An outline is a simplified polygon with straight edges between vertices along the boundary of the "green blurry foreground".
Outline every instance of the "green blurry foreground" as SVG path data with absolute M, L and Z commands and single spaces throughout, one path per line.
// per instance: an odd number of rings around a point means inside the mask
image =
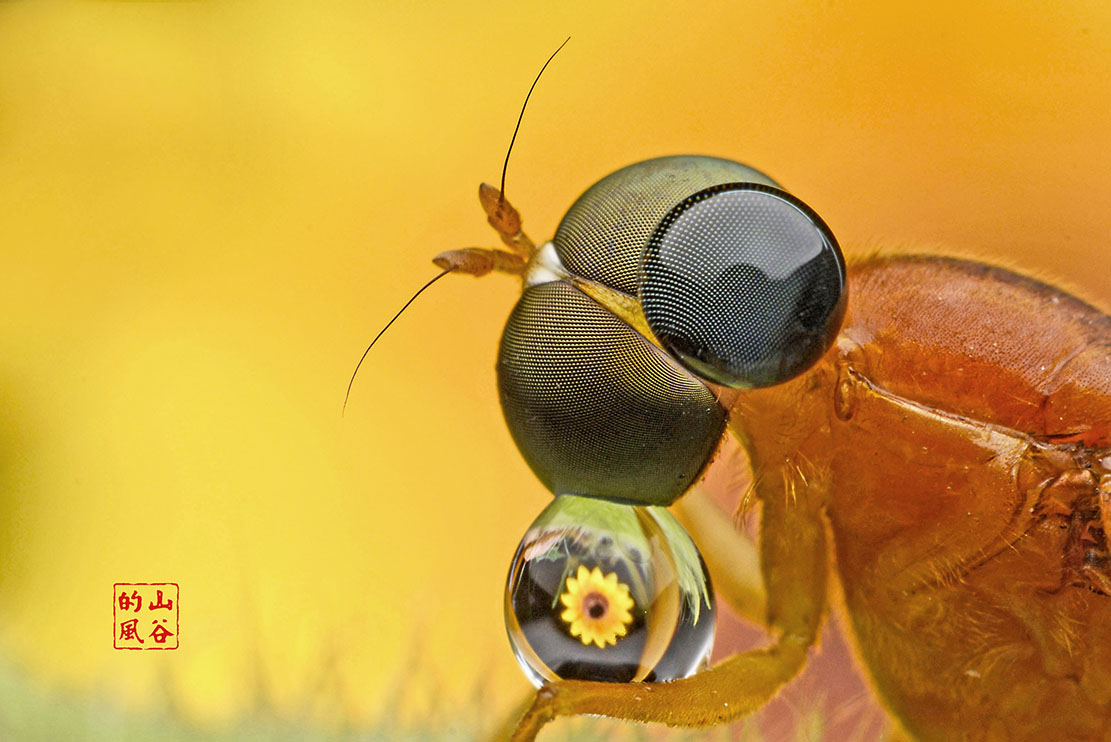
M 142 712 L 130 711 L 97 696 L 42 690 L 10 661 L 0 658 L 0 738 L 8 742 L 126 742 L 130 741 L 197 742 L 204 740 L 264 740 L 272 742 L 457 742 L 488 739 L 502 720 L 485 718 L 480 703 L 452 714 L 445 710 L 426 719 L 419 728 L 388 717 L 364 726 L 322 725 L 308 719 L 283 716 L 262 705 L 228 725 L 203 727 L 193 724 L 176 713 L 171 697 L 160 708 Z M 672 730 L 664 727 L 620 725 L 603 719 L 578 718 L 557 722 L 542 737 L 550 741 L 595 742 L 620 739 L 635 742 L 727 742 L 818 742 L 823 739 L 823 720 L 814 712 L 800 716 L 793 740 L 767 740 L 752 722 L 708 730 Z M 405 688 L 398 688 L 397 697 L 405 695 Z

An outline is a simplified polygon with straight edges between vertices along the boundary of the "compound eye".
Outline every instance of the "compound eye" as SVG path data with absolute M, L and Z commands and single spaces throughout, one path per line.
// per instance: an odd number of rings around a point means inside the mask
M 704 189 L 679 202 L 661 221 L 648 241 L 641 269 L 639 294 L 647 322 L 662 345 L 690 370 L 705 379 L 732 387 L 755 388 L 781 383 L 805 371 L 823 355 L 839 331 L 846 304 L 845 263 L 834 236 L 821 218 L 801 201 L 778 189 L 754 183 L 731 183 Z
M 554 494 L 580 494 L 635 503 L 668 505 L 694 484 L 717 448 L 726 424 L 726 413 L 707 386 L 636 331 L 567 282 L 555 281 L 527 288 L 506 323 L 499 352 L 497 375 L 502 408 L 511 433 L 528 464 Z

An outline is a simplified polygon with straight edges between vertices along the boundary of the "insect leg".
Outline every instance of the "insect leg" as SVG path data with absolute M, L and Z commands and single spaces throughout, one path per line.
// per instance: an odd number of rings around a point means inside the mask
M 727 603 L 740 616 L 759 625 L 766 625 L 767 602 L 763 579 L 760 569 L 760 559 L 758 547 L 746 534 L 739 530 L 733 520 L 714 504 L 709 495 L 701 486 L 696 486 L 672 506 L 673 511 L 699 547 L 710 573 L 716 596 Z
M 770 483 L 779 479 L 771 476 L 756 491 L 763 503 L 761 530 L 761 564 L 767 592 L 767 623 L 776 641 L 771 647 L 738 654 L 690 678 L 664 683 L 610 683 L 560 680 L 542 687 L 513 734 L 512 742 L 532 742 L 543 725 L 559 716 L 594 714 L 641 722 L 658 722 L 675 726 L 702 727 L 733 720 L 758 710 L 803 667 L 809 646 L 814 642 L 825 608 L 828 565 L 825 526 L 814 502 L 820 498 L 791 498 Z

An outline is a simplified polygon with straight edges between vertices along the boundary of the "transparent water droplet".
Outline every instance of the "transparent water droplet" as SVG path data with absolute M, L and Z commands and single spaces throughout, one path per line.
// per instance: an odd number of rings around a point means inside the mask
M 673 680 L 691 675 L 708 661 L 714 635 L 715 607 L 709 577 L 701 557 L 689 536 L 665 507 L 623 505 L 595 498 L 561 495 L 544 510 L 525 534 L 510 568 L 505 603 L 507 629 L 518 663 L 535 686 L 557 678 L 620 682 Z

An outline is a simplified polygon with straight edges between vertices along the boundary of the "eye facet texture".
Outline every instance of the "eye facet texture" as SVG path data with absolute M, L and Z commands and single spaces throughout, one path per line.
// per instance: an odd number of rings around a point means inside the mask
M 528 288 L 512 312 L 503 334 L 497 367 L 498 385 L 506 422 L 525 459 L 544 484 L 556 494 L 577 494 L 641 504 L 669 504 L 691 486 L 716 449 L 726 423 L 725 411 L 708 388 L 626 324 L 566 282 L 551 282 Z
M 570 208 L 558 227 L 553 242 L 564 267 L 572 273 L 601 283 L 631 296 L 636 295 L 643 252 L 648 239 L 665 215 L 678 203 L 693 193 L 721 183 L 753 182 L 775 187 L 777 183 L 761 172 L 737 162 L 708 156 L 681 155 L 655 158 L 630 165 L 607 176 L 588 189 Z
M 734 387 L 755 388 L 781 383 L 808 369 L 828 349 L 840 327 L 846 304 L 845 265 L 835 238 L 822 220 L 801 201 L 778 189 L 751 183 L 735 183 L 714 186 L 685 197 L 663 217 L 647 241 L 640 278 L 640 297 L 645 317 L 658 340 L 683 364 L 704 379 Z

